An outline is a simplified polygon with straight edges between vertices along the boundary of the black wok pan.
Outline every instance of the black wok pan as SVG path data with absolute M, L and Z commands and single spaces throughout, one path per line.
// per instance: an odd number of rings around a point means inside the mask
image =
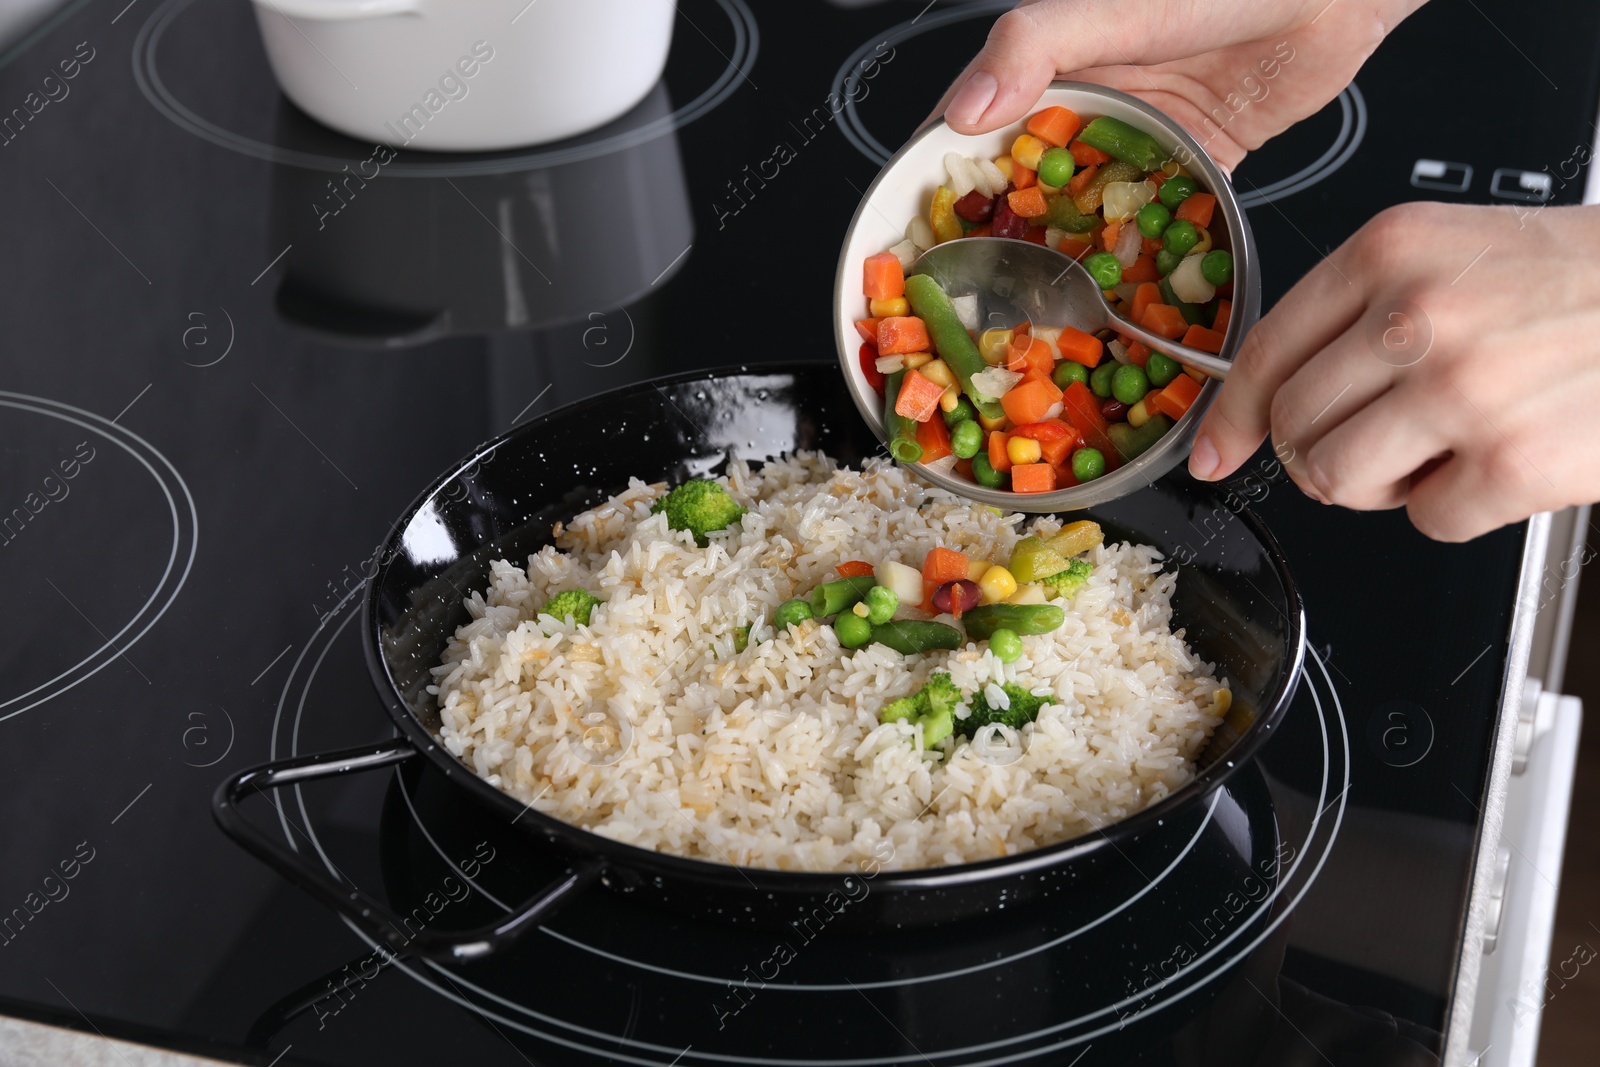
M 594 882 L 701 915 L 748 921 L 803 918 L 846 897 L 851 924 L 902 926 L 951 922 L 988 911 L 998 898 L 1015 905 L 1091 883 L 1101 865 L 1163 835 L 1188 834 L 1214 792 L 1264 743 L 1290 704 L 1304 655 L 1304 619 L 1299 595 L 1273 539 L 1239 499 L 1176 475 L 1090 513 L 1112 537 L 1153 544 L 1182 566 L 1173 611 L 1191 646 L 1229 678 L 1241 728 L 1219 727 L 1192 782 L 1147 809 L 1089 835 L 1017 855 L 958 866 L 861 874 L 797 872 L 739 867 L 657 853 L 604 838 L 535 811 L 482 780 L 438 743 L 438 707 L 425 689 L 453 631 L 469 618 L 461 598 L 486 584 L 491 560 L 524 558 L 549 540 L 551 526 L 621 490 L 629 477 L 674 481 L 711 471 L 731 453 L 753 462 L 798 449 L 818 449 L 851 464 L 881 453 L 831 362 L 687 374 L 629 386 L 531 420 L 487 443 L 434 482 L 407 510 L 388 536 L 366 593 L 363 635 L 369 670 L 401 736 L 387 743 L 284 760 L 240 773 L 218 786 L 215 817 L 232 839 L 396 952 L 446 960 L 476 959 L 505 945 Z M 244 817 L 238 806 L 249 793 L 422 758 L 493 817 L 523 830 L 527 847 L 563 857 L 566 869 L 501 921 L 473 932 L 411 931 L 386 906 L 358 889 L 338 882 Z

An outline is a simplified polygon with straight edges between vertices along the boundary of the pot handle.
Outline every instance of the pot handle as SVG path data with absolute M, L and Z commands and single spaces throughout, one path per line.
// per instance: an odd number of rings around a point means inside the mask
M 416 0 L 256 0 L 283 17 L 317 21 L 343 21 L 375 18 L 397 14 L 419 14 Z
M 241 804 L 251 794 L 396 764 L 417 756 L 417 751 L 405 737 L 346 750 L 295 757 L 247 769 L 220 783 L 213 797 L 213 814 L 222 831 L 243 848 L 392 951 L 444 962 L 464 962 L 487 956 L 511 943 L 600 876 L 604 864 L 593 859 L 576 862 L 561 876 L 503 918 L 473 930 L 452 932 L 424 929 L 408 937 L 400 919 L 387 906 L 353 885 L 335 881 L 311 862 L 302 852 L 273 838 L 242 813 Z

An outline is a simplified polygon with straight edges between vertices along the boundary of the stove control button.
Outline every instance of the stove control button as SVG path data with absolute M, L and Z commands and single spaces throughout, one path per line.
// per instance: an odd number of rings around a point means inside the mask
M 1483 951 L 1486 955 L 1494 952 L 1498 943 L 1503 916 L 1512 854 L 1508 845 L 1502 843 L 1497 850 L 1487 909 L 1483 947 Z
M 1410 181 L 1413 187 L 1451 192 L 1464 192 L 1469 188 L 1473 175 L 1473 169 L 1470 164 L 1450 162 L 1423 158 L 1416 161 L 1413 166 Z
M 1493 173 L 1489 195 L 1502 199 L 1541 204 L 1548 201 L 1552 196 L 1553 183 L 1551 175 L 1543 171 L 1528 171 L 1509 168 L 1498 168 Z

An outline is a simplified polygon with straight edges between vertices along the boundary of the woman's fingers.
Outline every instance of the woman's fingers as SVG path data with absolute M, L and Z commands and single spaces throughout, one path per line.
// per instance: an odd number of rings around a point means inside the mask
M 1075 70 L 1096 62 L 1072 62 L 1073 45 L 1058 45 L 1062 4 L 1047 2 L 1024 5 L 1003 14 L 993 25 L 985 45 L 946 95 L 941 107 L 949 124 L 960 133 L 975 134 L 993 130 L 1023 117 L 1038 101 L 1059 70 Z M 1063 58 L 1069 65 L 1058 65 Z
M 1452 457 L 1412 483 L 1407 500 L 1408 517 L 1420 532 L 1433 539 L 1450 542 L 1465 541 L 1541 510 L 1540 474 L 1513 450 L 1489 448 Z
M 1190 473 L 1203 480 L 1215 480 L 1229 475 L 1248 459 L 1272 429 L 1272 403 L 1279 389 L 1317 353 L 1337 339 L 1361 316 L 1366 304 L 1366 289 L 1350 280 L 1331 259 L 1319 264 L 1252 328 L 1240 348 L 1229 377 L 1216 402 L 1203 420 L 1190 460 Z
M 1318 497 L 1324 501 L 1360 510 L 1395 508 L 1407 501 L 1413 475 L 1451 448 L 1446 428 L 1453 414 L 1437 390 L 1416 390 L 1401 383 L 1330 427 L 1304 454 L 1303 474 Z

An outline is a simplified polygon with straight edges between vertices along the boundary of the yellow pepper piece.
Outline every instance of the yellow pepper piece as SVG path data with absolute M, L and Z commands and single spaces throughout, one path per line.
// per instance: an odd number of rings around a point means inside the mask
M 953 190 L 946 186 L 941 186 L 935 191 L 930 212 L 930 222 L 937 242 L 959 239 L 964 233 L 954 209 L 957 198 Z
M 869 300 L 869 315 L 874 318 L 897 317 L 909 316 L 910 309 L 908 300 L 904 296 L 896 298 Z

